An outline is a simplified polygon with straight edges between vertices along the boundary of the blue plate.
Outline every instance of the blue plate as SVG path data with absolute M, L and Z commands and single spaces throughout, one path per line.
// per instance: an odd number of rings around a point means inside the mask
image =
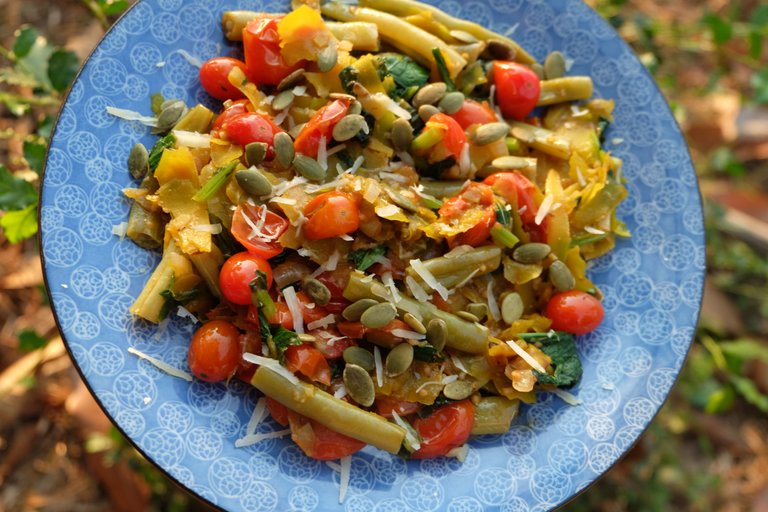
M 630 49 L 599 16 L 578 0 L 441 1 L 442 9 L 512 36 L 539 59 L 557 48 L 573 63 L 569 73 L 593 76 L 598 96 L 616 99 L 615 121 L 608 130 L 605 147 L 623 160 L 630 195 L 617 212 L 633 233 L 631 239 L 620 242 L 614 252 L 591 265 L 590 274 L 605 294 L 606 319 L 600 328 L 578 342 L 586 372 L 573 392 L 582 403 L 571 407 L 552 395 L 542 396 L 536 405 L 524 407 L 509 433 L 473 440 L 465 463 L 450 459 L 406 462 L 370 447 L 353 457 L 351 484 L 343 505 L 338 504 L 339 475 L 326 464 L 308 459 L 287 439 L 274 439 L 237 450 L 233 441 L 243 436 L 258 393 L 237 381 L 227 386 L 184 381 L 165 374 L 127 352 L 130 346 L 187 370 L 186 347 L 195 326 L 176 315 L 162 330 L 132 318 L 128 311 L 159 257 L 111 234 L 113 226 L 125 221 L 129 207 L 120 190 L 132 185 L 125 164 L 130 148 L 138 141 L 150 146 L 155 139 L 143 125 L 110 117 L 104 108 L 114 106 L 149 113 L 149 96 L 156 92 L 192 103 L 212 103 L 197 84 L 197 71 L 187 56 L 203 60 L 230 52 L 218 26 L 221 13 L 228 8 L 287 11 L 287 2 L 188 0 L 142 0 L 127 12 L 100 42 L 71 89 L 53 135 L 44 176 L 40 217 L 44 266 L 52 305 L 68 349 L 86 382 L 115 424 L 146 456 L 193 493 L 227 510 L 466 511 L 482 510 L 541 511 L 557 507 L 591 484 L 632 446 L 660 408 L 683 365 L 699 314 L 705 264 L 704 228 L 696 176 L 680 131 L 660 92 Z M 269 420 L 258 427 L 262 433 L 281 428 Z

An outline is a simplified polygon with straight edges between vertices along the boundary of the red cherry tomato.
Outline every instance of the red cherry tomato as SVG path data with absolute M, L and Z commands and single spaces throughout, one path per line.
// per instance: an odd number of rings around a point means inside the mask
M 266 400 L 266 405 L 269 412 L 273 419 L 279 424 L 283 426 L 288 426 L 289 422 L 289 414 L 290 410 L 285 406 L 273 398 L 267 395 Z
M 259 142 L 266 143 L 268 147 L 266 158 L 270 159 L 274 157 L 274 150 L 273 143 L 275 135 L 283 131 L 280 127 L 275 124 L 269 117 L 255 112 L 245 112 L 229 116 L 227 120 L 222 123 L 221 130 L 228 140 L 235 144 L 243 146 L 253 142 Z
M 483 210 L 481 220 L 465 231 L 448 240 L 449 246 L 454 247 L 461 245 L 479 246 L 490 237 L 490 231 L 496 219 L 494 204 L 493 190 L 487 185 L 475 182 L 468 182 L 461 190 L 458 195 L 445 200 L 438 213 L 442 220 L 455 221 L 460 222 L 461 217 L 471 210 L 475 211 L 479 208 Z
M 230 230 L 231 234 L 251 253 L 266 259 L 276 256 L 283 251 L 283 247 L 277 240 L 287 228 L 289 224 L 285 218 L 269 210 L 264 206 L 259 206 L 245 203 L 237 207 L 233 215 Z M 261 226 L 260 231 L 256 231 L 253 226 Z
M 353 454 L 364 447 L 365 443 L 330 429 L 317 422 L 289 410 L 288 417 L 293 439 L 306 455 L 317 460 L 335 460 Z
M 250 353 L 260 355 L 262 346 L 260 334 L 258 330 L 258 315 L 256 315 L 255 322 L 256 329 L 247 331 L 240 336 L 241 353 Z M 242 381 L 249 384 L 256 369 L 256 365 L 246 361 L 241 358 L 236 373 L 236 377 Z M 248 317 L 247 321 L 252 321 Z
M 241 99 L 232 102 L 223 110 L 220 113 L 216 118 L 212 126 L 212 131 L 217 136 L 223 125 L 229 121 L 235 115 L 249 112 L 248 107 L 250 104 L 250 100 L 246 99 Z
M 301 130 L 295 139 L 294 145 L 296 152 L 313 158 L 317 157 L 321 137 L 325 136 L 327 142 L 331 142 L 331 133 L 335 125 L 346 115 L 349 104 L 348 100 L 337 99 L 319 109 L 316 113 Z
M 468 400 L 462 400 L 441 407 L 425 418 L 418 418 L 413 422 L 413 426 L 419 434 L 422 440 L 420 449 L 410 456 L 415 459 L 427 459 L 446 455 L 450 450 L 463 444 L 469 438 L 474 422 L 474 405 Z
M 355 346 L 358 344 L 352 339 L 345 336 L 340 336 L 338 331 L 332 328 L 328 328 L 323 330 L 315 330 L 310 332 L 317 337 L 313 343 L 316 349 L 320 351 L 325 358 L 330 360 L 342 357 L 344 350 L 351 346 Z
M 418 412 L 422 407 L 421 403 L 404 401 L 399 400 L 386 395 L 383 395 L 376 398 L 375 405 L 377 411 L 379 415 L 389 418 L 393 418 L 393 412 L 397 413 L 400 417 L 405 416 Z
M 540 93 L 540 82 L 538 76 L 529 67 L 510 61 L 494 61 L 492 70 L 494 83 L 496 87 L 496 102 L 505 117 L 517 120 L 522 120 L 528 116 L 538 101 Z
M 460 109 L 449 116 L 457 121 L 460 126 L 465 130 L 475 124 L 485 124 L 497 121 L 496 113 L 491 109 L 487 102 L 480 102 L 470 99 L 466 99 Z
M 215 57 L 204 62 L 201 67 L 199 73 L 200 83 L 207 93 L 217 99 L 222 100 L 236 100 L 244 97 L 243 93 L 229 82 L 228 77 L 231 70 L 236 67 L 241 69 L 245 74 L 246 68 L 246 64 L 240 60 L 228 57 Z
M 534 224 L 538 208 L 534 198 L 536 191 L 534 183 L 524 176 L 520 174 L 512 172 L 504 172 L 491 175 L 486 178 L 483 183 L 490 186 L 492 190 L 510 204 L 514 208 L 518 211 L 522 209 L 521 218 L 524 224 L 529 227 Z
M 188 363 L 192 372 L 198 379 L 208 382 L 219 382 L 232 376 L 237 369 L 241 358 L 241 348 L 240 331 L 230 322 L 223 320 L 214 320 L 204 324 L 194 333 L 189 347 L 188 358 Z
M 555 293 L 549 301 L 545 309 L 545 315 L 552 320 L 552 329 L 564 331 L 579 335 L 585 334 L 594 330 L 602 322 L 604 315 L 604 309 L 599 300 L 590 294 L 576 290 Z
M 284 352 L 286 366 L 292 373 L 300 373 L 313 381 L 319 382 L 322 384 L 329 385 L 331 380 L 331 371 L 328 363 L 319 350 L 312 346 L 307 344 L 300 345 L 291 345 Z
M 243 45 L 247 70 L 247 76 L 250 81 L 258 85 L 276 85 L 291 73 L 304 65 L 304 60 L 292 65 L 288 65 L 281 54 L 280 39 L 276 26 L 283 16 L 271 16 L 263 15 L 249 22 L 243 31 Z
M 490 236 L 491 229 L 496 221 L 496 215 L 494 207 L 486 207 L 483 217 L 480 222 L 468 230 L 457 235 L 449 244 L 453 247 L 461 245 L 469 245 L 473 247 L 477 247 L 483 244 Z
M 327 310 L 320 306 L 314 305 L 312 300 L 304 291 L 300 291 L 295 293 L 301 308 L 301 314 L 305 324 L 313 322 L 325 317 L 329 314 Z M 287 329 L 293 329 L 293 316 L 287 305 L 281 297 L 275 302 L 276 308 L 276 314 L 274 318 L 270 319 L 270 323 L 283 326 Z
M 445 132 L 444 136 L 441 142 L 442 146 L 458 161 L 464 148 L 467 139 L 464 130 L 458 122 L 444 113 L 439 113 L 434 115 L 427 121 L 426 126 L 436 128 Z
M 302 225 L 302 230 L 305 237 L 310 240 L 319 240 L 353 233 L 359 228 L 360 222 L 358 205 L 354 198 L 349 194 L 337 191 L 332 191 L 320 195 L 311 200 L 305 207 L 303 213 L 309 219 Z
M 222 294 L 229 302 L 239 305 L 251 305 L 251 291 L 250 284 L 256 277 L 256 271 L 263 271 L 266 275 L 268 288 L 272 283 L 272 271 L 268 262 L 264 259 L 247 252 L 241 252 L 232 256 L 225 261 L 220 271 L 219 282 Z

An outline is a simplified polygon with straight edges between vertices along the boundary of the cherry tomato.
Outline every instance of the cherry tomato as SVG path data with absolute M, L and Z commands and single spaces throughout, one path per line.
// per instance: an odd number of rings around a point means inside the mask
M 475 214 L 477 209 L 482 209 L 482 218 L 468 229 L 454 237 L 448 239 L 449 246 L 454 247 L 461 245 L 479 246 L 490 237 L 490 231 L 496 219 L 493 193 L 492 188 L 484 184 L 469 181 L 461 190 L 458 195 L 445 200 L 443 204 L 438 211 L 441 220 L 461 222 L 462 217 L 471 211 Z
M 355 341 L 349 337 L 344 336 L 340 336 L 338 330 L 331 328 L 321 330 L 310 331 L 316 338 L 313 343 L 316 349 L 319 350 L 326 359 L 337 359 L 342 357 L 344 350 L 349 347 L 358 345 Z
M 236 115 L 248 112 L 248 107 L 250 104 L 250 100 L 246 99 L 242 99 L 231 102 L 224 110 L 223 109 L 216 118 L 212 126 L 212 131 L 217 136 L 223 125 L 227 123 L 230 119 Z
M 307 344 L 300 345 L 291 345 L 284 352 L 286 366 L 292 373 L 300 373 L 312 380 L 329 386 L 331 379 L 331 371 L 328 363 L 319 350 L 312 346 Z
M 249 203 L 244 203 L 236 208 L 233 214 L 230 232 L 250 253 L 268 259 L 279 254 L 283 251 L 283 247 L 277 240 L 288 227 L 289 223 L 286 219 L 262 206 L 253 205 Z M 262 226 L 260 231 L 255 231 L 254 226 Z
M 466 99 L 460 109 L 449 116 L 457 121 L 460 126 L 465 130 L 475 124 L 485 124 L 498 121 L 496 114 L 490 107 L 488 102 L 480 102 L 470 99 Z
M 525 225 L 530 226 L 534 223 L 538 208 L 534 198 L 536 191 L 534 183 L 524 176 L 520 174 L 512 172 L 501 172 L 487 177 L 482 183 L 491 186 L 492 190 L 519 211 L 522 209 L 521 218 Z
M 325 136 L 327 142 L 330 142 L 332 129 L 347 113 L 349 104 L 349 100 L 337 99 L 319 109 L 315 115 L 311 118 L 301 130 L 295 139 L 294 145 L 296 152 L 313 158 L 317 157 L 321 137 Z
M 323 283 L 329 290 L 331 294 L 331 299 L 324 307 L 329 313 L 340 314 L 351 302 L 344 297 L 343 292 L 349 279 L 351 267 L 340 262 L 336 270 L 329 272 L 325 272 L 317 276 L 316 279 Z
M 260 142 L 268 144 L 266 158 L 270 159 L 274 157 L 274 148 L 273 143 L 275 135 L 283 131 L 280 127 L 275 124 L 269 117 L 255 112 L 243 112 L 243 113 L 231 115 L 222 125 L 220 129 L 229 141 L 235 144 L 243 146 L 253 142 Z
M 304 291 L 300 291 L 295 294 L 301 306 L 301 314 L 305 324 L 313 322 L 325 317 L 329 314 L 327 310 L 320 306 L 314 305 L 312 300 Z M 277 312 L 275 318 L 271 319 L 269 323 L 278 324 L 288 329 L 293 329 L 293 316 L 287 305 L 281 297 L 275 303 Z
M 264 15 L 249 22 L 243 31 L 243 45 L 247 70 L 247 76 L 250 81 L 258 85 L 276 85 L 291 73 L 297 69 L 304 66 L 304 61 L 298 62 L 294 65 L 288 65 L 281 54 L 280 39 L 276 26 L 283 16 L 273 16 Z
M 188 358 L 188 363 L 192 372 L 198 379 L 208 382 L 218 382 L 226 379 L 233 375 L 237 369 L 241 358 L 241 348 L 240 331 L 230 322 L 223 320 L 213 320 L 204 324 L 194 333 L 189 347 Z
M 462 445 L 469 438 L 474 422 L 474 405 L 468 400 L 462 400 L 441 407 L 425 418 L 418 418 L 413 422 L 413 426 L 419 434 L 422 440 L 420 449 L 410 456 L 415 459 L 427 459 L 446 455 L 450 450 Z
M 445 131 L 441 144 L 458 162 L 467 140 L 464 130 L 458 122 L 444 113 L 439 113 L 434 115 L 427 121 L 426 126 Z
M 528 116 L 538 102 L 540 91 L 540 82 L 538 76 L 529 67 L 510 61 L 494 61 L 492 70 L 494 83 L 496 87 L 496 102 L 504 116 L 517 120 L 522 120 Z
M 477 247 L 483 244 L 490 236 L 491 229 L 496 221 L 496 215 L 494 207 L 485 207 L 484 215 L 480 222 L 468 230 L 457 235 L 450 241 L 449 245 L 453 247 L 461 245 L 469 245 L 473 247 Z
M 240 60 L 228 57 L 215 57 L 204 62 L 201 67 L 199 73 L 200 83 L 207 93 L 217 99 L 222 100 L 236 100 L 244 97 L 243 93 L 229 82 L 228 77 L 231 70 L 236 67 L 241 69 L 245 74 L 246 68 L 246 64 Z
M 376 398 L 375 405 L 377 411 L 379 415 L 389 418 L 393 418 L 393 411 L 402 417 L 418 412 L 422 407 L 421 403 L 415 402 L 402 401 L 386 395 L 381 395 Z
M 305 237 L 310 240 L 317 240 L 336 237 L 355 232 L 360 226 L 359 211 L 357 203 L 351 195 L 343 192 L 333 191 L 318 195 L 305 206 L 303 214 L 309 219 L 302 225 L 302 230 Z
M 289 422 L 289 414 L 290 410 L 285 406 L 273 398 L 267 395 L 266 400 L 266 405 L 269 412 L 273 419 L 279 424 L 283 426 L 288 426 Z
M 345 336 L 355 339 L 363 339 L 365 335 L 367 329 L 362 323 L 358 322 L 338 322 L 336 326 L 339 332 Z
M 232 256 L 224 262 L 219 275 L 219 282 L 222 294 L 229 302 L 239 305 L 251 305 L 251 291 L 250 284 L 256 277 L 256 271 L 263 271 L 266 275 L 268 288 L 272 284 L 272 272 L 269 263 L 264 259 L 247 252 L 241 252 Z
M 365 447 L 365 443 L 330 429 L 315 421 L 290 410 L 288 417 L 293 439 L 306 455 L 317 460 L 335 460 L 352 454 Z
M 258 315 L 255 322 L 256 330 L 248 330 L 240 336 L 241 353 L 250 353 L 260 355 L 262 346 L 260 333 L 258 331 Z M 256 365 L 246 361 L 241 358 L 236 373 L 236 377 L 242 381 L 249 384 L 256 369 Z
M 577 290 L 555 293 L 549 301 L 545 309 L 545 315 L 552 320 L 552 329 L 564 331 L 579 335 L 585 334 L 594 330 L 602 322 L 604 315 L 604 309 L 599 300 L 590 294 Z

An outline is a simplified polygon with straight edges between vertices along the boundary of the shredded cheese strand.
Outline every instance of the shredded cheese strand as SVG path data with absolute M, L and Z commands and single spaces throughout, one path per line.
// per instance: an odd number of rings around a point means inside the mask
M 128 347 L 128 352 L 136 356 L 149 362 L 159 369 L 172 376 L 191 382 L 193 379 L 192 375 L 184 371 L 174 367 L 167 363 L 138 350 L 133 347 Z
M 305 333 L 304 326 L 304 321 L 301 309 L 301 305 L 297 297 L 295 290 L 292 285 L 281 290 L 286 301 L 286 304 L 292 316 L 294 330 L 297 334 L 301 334 Z
M 279 374 L 294 385 L 299 384 L 299 379 L 292 373 L 284 367 L 277 361 L 273 359 L 246 352 L 243 355 L 243 359 L 248 362 L 266 367 L 274 371 Z
M 535 370 L 541 373 L 547 373 L 543 366 L 534 358 L 513 340 L 505 342 L 527 363 Z

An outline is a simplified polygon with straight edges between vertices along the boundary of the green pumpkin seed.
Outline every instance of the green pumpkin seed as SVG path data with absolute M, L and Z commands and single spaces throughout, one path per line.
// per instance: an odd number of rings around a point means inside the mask
M 363 406 L 367 407 L 373 404 L 375 397 L 375 390 L 373 381 L 369 373 L 363 368 L 354 364 L 347 364 L 344 369 L 342 377 L 348 394 L 354 401 Z
M 420 320 L 415 316 L 411 313 L 405 313 L 402 318 L 405 323 L 415 332 L 422 334 L 426 334 L 426 328 Z
M 470 322 L 479 322 L 479 318 L 473 314 L 467 311 L 460 311 L 455 314 L 459 317 Z
M 371 307 L 380 304 L 375 299 L 363 298 L 347 306 L 342 312 L 342 316 L 347 320 L 353 322 L 359 321 L 362 314 Z
M 251 142 L 244 147 L 245 151 L 246 163 L 250 166 L 255 166 L 261 164 L 266 156 L 268 149 L 268 145 L 263 142 Z
M 152 129 L 152 133 L 157 134 L 165 133 L 171 130 L 173 127 L 183 115 L 187 109 L 187 108 L 183 101 L 176 101 L 167 106 L 160 114 L 158 117 L 156 126 Z
M 468 398 L 474 391 L 472 383 L 466 380 L 456 380 L 445 385 L 443 392 L 446 398 L 453 400 L 462 400 Z
M 299 154 L 294 157 L 292 164 L 302 176 L 310 180 L 319 181 L 325 178 L 327 171 L 323 169 L 321 165 L 316 160 L 304 155 Z
M 332 131 L 332 136 L 334 140 L 341 142 L 349 140 L 356 136 L 363 128 L 367 124 L 365 118 L 361 115 L 347 115 L 340 120 L 334 127 Z
M 287 133 L 291 136 L 294 140 L 302 130 L 307 123 L 300 123 L 289 129 Z
M 491 164 L 494 167 L 498 169 L 525 169 L 531 167 L 535 168 L 537 164 L 537 159 L 533 158 L 514 156 L 502 156 L 494 159 Z
M 290 90 L 284 90 L 276 95 L 272 101 L 272 108 L 276 110 L 283 110 L 289 107 L 293 102 L 295 98 L 294 93 Z
M 338 63 L 338 58 L 337 45 L 334 43 L 327 45 L 318 55 L 317 63 L 318 67 L 321 72 L 326 72 L 331 70 Z
M 177 98 L 170 98 L 172 99 L 167 99 L 163 101 L 160 105 L 159 111 L 161 112 L 166 109 L 173 104 L 178 102 L 182 102 L 183 104 L 183 101 Z
M 557 290 L 564 291 L 572 290 L 576 284 L 575 278 L 566 264 L 559 260 L 552 262 L 549 268 L 549 274 L 550 280 Z
M 487 317 L 488 313 L 488 306 L 483 303 L 472 303 L 467 306 L 467 312 L 473 315 L 481 321 Z
M 503 122 L 496 122 L 485 124 L 477 128 L 473 135 L 472 140 L 476 145 L 486 145 L 504 138 L 509 132 L 510 128 L 508 124 Z
M 544 77 L 548 80 L 564 77 L 566 73 L 566 64 L 565 59 L 562 53 L 558 51 L 553 51 L 545 59 L 543 67 Z
M 343 352 L 342 357 L 346 363 L 359 366 L 367 371 L 371 371 L 375 369 L 375 362 L 373 354 L 369 351 L 359 346 L 349 346 Z
M 134 179 L 139 180 L 143 179 L 149 171 L 149 155 L 148 151 L 144 145 L 140 143 L 136 143 L 133 147 L 129 155 L 127 166 L 130 174 Z
M 454 91 L 448 93 L 442 98 L 438 104 L 439 109 L 447 114 L 452 114 L 458 112 L 464 104 L 465 97 L 463 93 L 459 91 Z
M 419 205 L 415 203 L 400 193 L 392 189 L 387 189 L 386 191 L 389 196 L 396 205 L 404 209 L 415 213 L 419 213 Z
M 467 32 L 460 30 L 451 30 L 449 33 L 453 38 L 461 42 L 470 44 L 478 42 L 478 39 L 473 35 Z
M 300 68 L 295 71 L 291 73 L 278 83 L 275 91 L 282 91 L 291 88 L 296 85 L 300 83 L 304 77 L 305 73 L 304 68 Z
M 545 76 L 545 72 L 543 66 L 537 62 L 538 63 L 533 63 L 531 66 L 532 71 L 535 73 L 540 80 L 543 80 Z
M 444 320 L 437 318 L 432 318 L 427 325 L 426 339 L 437 351 L 441 351 L 445 346 L 447 338 L 447 326 Z
M 540 262 L 542 260 L 552 251 L 548 244 L 532 242 L 534 243 L 528 243 L 518 246 L 513 253 L 513 258 L 520 263 L 528 263 L 528 264 Z
M 271 194 L 272 190 L 272 186 L 268 179 L 255 167 L 252 167 L 240 170 L 235 173 L 235 177 L 238 184 L 246 194 L 256 198 Z
M 418 108 L 418 114 L 422 121 L 426 122 L 434 115 L 440 113 L 440 109 L 430 104 L 426 104 L 422 105 Z
M 348 109 L 348 115 L 358 115 L 362 113 L 362 105 L 359 101 L 355 100 L 350 105 Z
M 434 82 L 426 85 L 419 89 L 412 98 L 412 103 L 414 107 L 418 108 L 424 105 L 433 105 L 440 101 L 446 93 L 447 89 L 447 85 L 443 82 Z
M 328 304 L 331 298 L 331 292 L 320 280 L 309 278 L 302 281 L 302 288 L 313 301 L 313 302 L 319 306 L 324 306 Z
M 284 132 L 280 132 L 274 135 L 273 144 L 275 155 L 275 159 L 281 166 L 286 167 L 290 166 L 295 157 L 295 150 L 293 142 L 290 135 Z
M 391 350 L 387 356 L 385 362 L 385 372 L 388 377 L 395 377 L 402 374 L 409 369 L 413 361 L 414 355 L 414 351 L 413 346 L 407 343 L 400 343 Z
M 504 297 L 500 306 L 502 318 L 504 322 L 510 325 L 521 317 L 524 311 L 524 305 L 521 297 L 516 291 L 508 294 Z
M 409 150 L 413 137 L 413 129 L 409 121 L 403 118 L 398 118 L 393 122 L 391 134 L 391 138 L 395 149 L 400 152 Z
M 380 303 L 365 310 L 360 317 L 360 320 L 364 326 L 374 329 L 382 328 L 396 318 L 397 312 L 394 306 L 387 302 L 385 303 Z

